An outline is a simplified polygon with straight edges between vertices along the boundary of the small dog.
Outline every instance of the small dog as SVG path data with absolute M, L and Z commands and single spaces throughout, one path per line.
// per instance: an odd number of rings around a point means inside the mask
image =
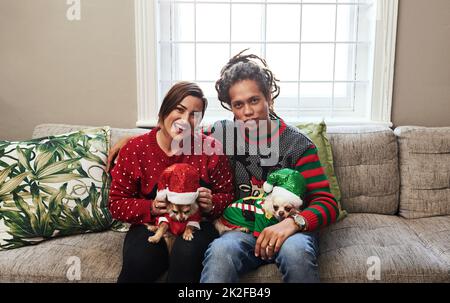
M 198 204 L 196 203 L 185 205 L 174 204 L 169 202 L 167 207 L 168 213 L 164 216 L 159 217 L 157 223 L 159 225 L 154 225 L 146 224 L 148 230 L 156 233 L 148 238 L 149 243 L 158 243 L 163 236 L 167 246 L 170 253 L 176 235 L 182 235 L 182 238 L 187 241 L 191 241 L 194 237 L 194 233 L 195 229 L 199 229 L 199 223 L 200 215 L 198 211 Z
M 300 210 L 300 207 L 288 200 L 284 197 L 276 196 L 271 193 L 264 198 L 252 200 L 256 203 L 260 203 L 265 214 L 266 218 L 275 218 L 279 222 L 294 214 Z M 214 225 L 216 229 L 219 233 L 221 235 L 226 232 L 234 230 L 239 230 L 243 232 L 250 232 L 251 230 L 247 227 L 234 225 L 229 222 L 223 217 L 222 217 L 214 221 Z
M 263 205 L 263 209 L 264 209 L 266 213 L 273 215 L 279 222 L 300 211 L 300 207 L 298 207 L 289 201 L 288 201 L 282 197 L 276 196 L 272 194 L 267 196 Z

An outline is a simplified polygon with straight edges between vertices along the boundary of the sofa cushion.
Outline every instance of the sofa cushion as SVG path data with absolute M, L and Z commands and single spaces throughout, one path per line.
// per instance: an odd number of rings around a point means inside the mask
M 350 126 L 346 127 L 328 127 L 328 136 L 332 147 L 335 171 L 340 187 L 342 208 L 351 213 L 364 213 L 395 214 L 398 209 L 399 183 L 397 143 L 392 130 L 387 127 L 369 126 Z
M 257 269 L 246 274 L 240 278 L 240 283 L 282 283 L 282 276 L 278 268 L 275 264 L 267 264 L 261 266 Z
M 379 258 L 380 263 L 380 282 L 450 282 L 450 268 L 443 260 L 424 244 L 412 229 L 406 224 L 405 219 L 399 217 L 373 214 L 349 214 L 345 219 L 323 230 L 320 239 L 320 247 L 319 266 L 321 281 L 326 282 L 372 282 L 367 275 L 372 273 L 374 258 Z
M 323 167 L 328 180 L 330 184 L 330 189 L 336 200 L 338 204 L 339 210 L 338 220 L 342 219 L 346 216 L 347 212 L 342 208 L 341 203 L 341 194 L 338 182 L 334 170 L 332 148 L 327 135 L 327 127 L 324 121 L 320 123 L 310 123 L 297 125 L 300 131 L 308 136 L 314 144 L 318 150 L 318 154 L 321 164 Z
M 407 126 L 395 128 L 395 134 L 398 138 L 399 146 L 400 175 L 401 179 L 400 211 L 400 215 L 406 218 L 418 218 L 442 215 L 450 215 L 450 127 L 434 128 Z
M 12 250 L 4 251 L 0 252 L 0 282 L 104 282 L 115 283 L 120 272 L 122 264 L 122 250 L 125 234 L 111 231 L 92 234 L 85 234 L 53 239 L 34 246 L 28 246 Z
M 437 216 L 435 217 L 431 217 L 405 220 L 405 223 L 411 228 L 427 247 L 440 257 L 450 266 L 450 216 Z M 450 268 L 449 270 L 449 276 L 450 274 Z
M 72 234 L 105 230 L 109 228 L 112 222 L 111 216 L 107 207 L 109 178 L 105 170 L 107 156 L 109 149 L 110 131 L 109 127 L 103 127 L 84 130 L 56 136 L 49 136 L 32 140 L 18 142 L 0 141 L 0 249 L 15 248 L 36 243 L 57 236 L 64 236 Z

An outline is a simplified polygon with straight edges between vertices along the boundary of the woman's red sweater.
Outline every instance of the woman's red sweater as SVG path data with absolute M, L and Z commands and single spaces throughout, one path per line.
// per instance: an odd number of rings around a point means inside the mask
M 211 147 L 221 150 L 220 143 L 212 138 L 201 134 L 200 140 L 192 142 L 192 146 L 197 145 L 195 151 L 201 151 L 201 153 L 186 155 L 185 154 L 169 156 L 158 146 L 156 139 L 156 134 L 159 128 L 155 128 L 149 132 L 132 139 L 120 149 L 116 165 L 111 172 L 112 180 L 109 197 L 109 208 L 114 219 L 133 224 L 154 223 L 155 217 L 150 214 L 150 207 L 156 194 L 158 179 L 163 170 L 174 163 L 188 163 L 197 168 L 200 175 L 200 185 L 211 189 L 214 208 L 210 218 L 219 218 L 226 206 L 234 200 L 233 174 L 227 156 L 218 154 L 206 155 L 201 147 Z

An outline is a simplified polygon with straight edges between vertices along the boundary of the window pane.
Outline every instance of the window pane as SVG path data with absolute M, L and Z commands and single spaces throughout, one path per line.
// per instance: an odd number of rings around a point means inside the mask
M 262 44 L 256 44 L 238 43 L 233 43 L 231 46 L 231 52 L 230 57 L 231 57 L 248 48 L 248 52 L 247 50 L 246 53 L 251 53 L 256 55 L 262 58 L 264 57 L 263 54 L 264 45 Z
M 172 79 L 171 71 L 172 61 L 171 63 L 172 57 L 172 45 L 169 43 L 160 43 L 160 67 L 161 65 L 160 72 L 160 80 L 167 81 L 173 80 Z
M 232 32 L 231 41 L 264 41 L 264 36 L 262 31 L 263 25 L 264 7 L 261 5 L 241 5 L 237 4 L 232 6 Z
M 170 81 L 160 81 L 160 94 L 159 98 L 157 102 L 158 102 L 158 108 L 167 93 L 171 87 L 172 86 L 172 82 Z
M 220 71 L 224 65 L 228 62 L 229 58 L 229 44 L 197 44 L 197 80 L 204 80 L 216 81 L 220 75 Z
M 327 98 L 331 98 L 332 96 L 332 83 L 300 83 L 300 98 L 303 99 L 310 99 Z
M 354 99 L 354 83 L 335 83 L 334 90 L 334 102 L 333 106 L 337 109 L 341 109 L 352 110 Z
M 299 40 L 300 22 L 300 5 L 267 5 L 267 26 L 266 33 L 267 41 L 286 41 L 290 42 Z
M 363 43 L 361 44 L 357 44 L 356 47 L 356 60 L 354 68 L 355 68 L 355 79 L 359 81 L 370 81 L 372 69 L 368 62 L 370 62 L 371 51 L 371 47 L 369 44 Z
M 299 52 L 299 44 L 270 44 L 266 46 L 266 58 L 270 68 L 274 73 L 277 78 L 282 81 L 292 81 L 298 80 Z
M 304 81 L 331 81 L 333 77 L 333 68 L 334 48 L 334 44 L 302 44 L 301 63 L 301 74 L 300 79 Z
M 355 102 L 354 102 L 352 107 L 353 111 L 354 112 L 360 116 L 364 117 L 368 117 L 369 115 L 371 104 L 372 103 L 368 102 L 371 98 L 371 90 L 369 89 L 369 85 L 371 85 L 367 82 L 361 82 L 359 83 L 355 83 Z
M 302 15 L 302 41 L 334 41 L 335 35 L 335 17 L 336 9 L 334 5 L 304 5 Z
M 230 4 L 197 4 L 196 19 L 197 22 L 196 27 L 197 37 L 197 41 L 229 41 L 230 37 Z
M 199 85 L 203 92 L 205 96 L 208 100 L 209 101 L 214 98 L 217 99 L 217 93 L 215 89 L 215 82 L 208 82 L 198 81 L 197 84 Z M 218 108 L 220 105 L 215 102 L 209 102 L 208 107 Z
M 355 79 L 355 72 L 354 68 L 355 66 L 354 62 L 355 54 L 355 44 L 336 44 L 335 79 L 337 81 L 347 81 Z
M 195 78 L 195 51 L 194 44 L 175 44 L 174 47 L 174 57 L 176 69 L 174 75 L 174 80 L 184 80 L 189 81 L 187 80 L 193 81 Z
M 320 108 L 331 108 L 332 88 L 332 83 L 300 83 L 300 106 L 303 108 L 315 109 Z
M 285 83 L 281 82 L 279 83 L 280 87 L 280 94 L 275 101 L 274 105 L 275 109 L 284 109 L 288 108 L 292 109 L 294 108 L 298 108 L 298 84 L 296 83 Z
M 374 40 L 375 30 L 376 21 L 375 23 L 376 13 L 376 6 L 372 3 L 376 0 L 361 0 L 361 3 L 367 3 L 358 5 L 358 13 L 357 20 L 358 24 L 357 35 L 357 41 L 369 42 Z
M 352 5 L 339 5 L 338 8 L 337 22 L 337 26 L 336 41 L 356 41 L 356 6 Z
M 195 36 L 194 29 L 194 4 L 175 4 L 174 13 L 174 25 L 176 29 L 174 33 L 174 41 L 194 41 Z
M 215 89 L 215 81 L 205 82 L 197 81 L 198 86 L 199 85 L 208 101 L 208 106 L 203 120 L 203 124 L 206 125 L 210 124 L 212 122 L 209 120 L 230 119 L 230 121 L 233 117 L 232 113 L 226 110 L 221 106 L 217 97 L 217 93 Z
M 164 3 L 160 3 L 159 12 L 160 13 L 159 17 L 160 29 L 160 41 L 169 41 L 171 36 L 171 5 L 170 3 L 166 3 L 162 2 Z

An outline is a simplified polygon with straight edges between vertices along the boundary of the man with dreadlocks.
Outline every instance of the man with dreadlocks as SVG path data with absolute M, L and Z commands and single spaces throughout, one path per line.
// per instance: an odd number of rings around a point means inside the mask
M 215 83 L 221 105 L 234 114 L 234 121 L 221 121 L 214 124 L 209 134 L 222 141 L 234 172 L 236 185 L 235 198 L 240 199 L 251 196 L 255 186 L 253 180 L 265 181 L 270 173 L 281 168 L 290 168 L 299 171 L 306 181 L 306 191 L 303 198 L 305 206 L 300 212 L 281 222 L 265 228 L 256 239 L 251 233 L 242 232 L 237 230 L 225 233 L 210 244 L 204 258 L 201 282 L 238 282 L 240 276 L 264 264 L 275 262 L 281 272 L 285 282 L 319 282 L 317 259 L 318 249 L 318 229 L 336 221 L 339 212 L 336 200 L 331 193 L 328 181 L 319 160 L 317 150 L 311 141 L 296 128 L 288 125 L 274 113 L 274 101 L 280 92 L 276 79 L 264 60 L 253 54 L 243 55 L 244 50 L 232 58 L 223 68 L 219 80 Z
M 299 171 L 306 181 L 306 191 L 302 197 L 304 208 L 298 213 L 274 225 L 267 227 L 255 238 L 252 234 L 239 231 L 227 232 L 210 243 L 205 255 L 200 282 L 238 282 L 240 276 L 262 265 L 275 262 L 281 272 L 284 282 L 319 282 L 317 259 L 318 251 L 318 230 L 336 221 L 339 213 L 337 203 L 330 190 L 329 183 L 319 160 L 317 149 L 311 141 L 296 128 L 288 125 L 274 113 L 274 101 L 280 92 L 276 79 L 264 60 L 253 54 L 243 54 L 245 50 L 230 59 L 221 71 L 220 78 L 216 83 L 216 88 L 221 105 L 234 114 L 234 121 L 219 121 L 206 131 L 221 142 L 234 170 L 235 188 L 235 198 L 240 199 L 257 195 L 263 192 L 262 185 L 273 171 L 284 168 L 290 168 Z M 108 165 L 113 164 L 114 155 L 127 142 L 123 140 L 113 147 L 108 158 Z M 255 217 L 244 208 L 243 215 L 247 218 Z M 222 214 L 215 212 L 216 218 Z

